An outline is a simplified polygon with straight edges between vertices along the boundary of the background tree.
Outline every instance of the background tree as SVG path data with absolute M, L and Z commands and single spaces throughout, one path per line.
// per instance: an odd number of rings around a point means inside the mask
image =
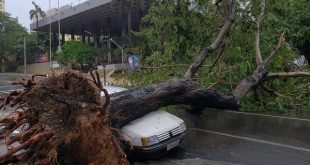
M 2 70 L 2 66 L 3 62 L 8 60 L 8 56 L 15 56 L 23 53 L 23 37 L 27 35 L 26 30 L 26 29 L 19 24 L 17 19 L 12 17 L 11 18 L 11 14 L 4 12 L 0 12 L 0 63 L 0 73 Z
M 47 54 L 49 45 L 49 40 L 48 33 L 36 32 L 32 32 L 28 34 L 26 38 L 27 48 L 27 60 L 29 63 L 33 63 L 36 56 L 42 55 L 43 54 Z M 21 59 L 24 57 L 20 57 Z
M 269 23 L 269 26 L 274 28 L 274 30 L 278 32 L 280 31 L 284 32 L 289 43 L 301 54 L 306 56 L 310 65 L 310 9 L 310 5 L 309 1 L 305 0 L 286 1 L 280 2 L 282 1 L 273 1 L 275 0 L 269 2 L 273 5 L 267 6 L 267 10 L 270 11 L 266 18 Z
M 34 17 L 36 20 L 36 26 L 38 27 L 39 16 L 40 17 L 44 18 L 46 17 L 46 13 L 42 10 L 40 6 L 38 6 L 33 0 L 32 3 L 34 6 L 36 8 L 29 11 L 31 21 Z
M 96 49 L 90 46 L 89 46 L 77 41 L 67 41 L 63 46 L 62 52 L 57 56 L 57 60 L 61 63 L 67 65 L 69 65 L 73 66 L 79 64 L 77 65 L 88 64 L 92 64 L 96 55 Z

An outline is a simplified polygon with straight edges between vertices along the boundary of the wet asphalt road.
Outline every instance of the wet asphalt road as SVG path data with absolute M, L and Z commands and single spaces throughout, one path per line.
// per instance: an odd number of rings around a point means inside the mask
M 310 114 L 300 115 L 304 117 L 282 117 L 271 115 L 266 115 L 228 111 L 205 111 L 200 115 L 195 115 L 181 110 L 176 112 L 178 116 L 184 119 L 188 127 L 188 134 L 181 144 L 181 146 L 159 159 L 148 161 L 138 161 L 133 164 L 138 165 L 170 165 L 174 164 L 179 165 L 233 165 L 237 164 L 256 165 L 310 165 Z M 11 90 L 20 89 L 20 86 L 12 86 L 10 82 L 23 78 L 22 74 L 0 74 L 0 97 L 10 92 Z M 0 146 L 0 155 L 7 149 Z
M 136 165 L 152 164 L 156 165 L 163 164 L 176 164 L 180 165 L 191 164 L 197 164 L 224 165 L 229 164 L 266 165 L 310 165 L 310 119 L 289 118 L 291 117 L 286 118 L 275 116 L 250 114 L 246 113 L 229 111 L 207 111 L 199 116 L 188 113 L 180 109 L 178 116 L 183 118 L 186 122 L 189 129 L 188 135 L 181 144 L 181 147 L 170 153 L 167 156 L 155 161 L 137 162 Z
M 0 97 L 8 94 L 12 91 L 17 90 L 23 88 L 19 85 L 12 85 L 13 82 L 23 79 L 25 76 L 23 74 L 9 73 L 0 73 Z M 29 78 L 29 75 L 25 77 Z

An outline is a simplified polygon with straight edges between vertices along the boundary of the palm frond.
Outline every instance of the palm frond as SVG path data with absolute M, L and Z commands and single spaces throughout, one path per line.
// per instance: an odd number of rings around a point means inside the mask
M 30 19 L 33 19 L 36 14 L 36 11 L 35 10 L 31 10 L 29 13 L 30 15 Z

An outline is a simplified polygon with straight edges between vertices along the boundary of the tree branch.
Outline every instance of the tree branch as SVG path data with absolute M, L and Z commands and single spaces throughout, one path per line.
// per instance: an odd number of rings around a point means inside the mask
M 264 64 L 266 65 L 274 55 L 280 48 L 285 41 L 284 33 L 283 32 L 279 38 L 278 43 L 276 46 L 276 47 L 273 48 L 269 56 L 264 60 Z
M 211 71 L 216 64 L 219 60 L 224 54 L 225 50 L 225 45 L 223 45 L 219 54 L 213 62 L 209 67 L 209 71 L 207 72 L 211 72 Z
M 162 69 L 167 68 L 182 67 L 188 67 L 191 65 L 185 64 L 177 64 L 173 65 L 169 65 L 157 66 L 149 66 L 151 67 L 142 66 L 139 68 L 146 69 Z M 205 67 L 209 68 L 212 66 L 210 65 L 203 65 L 200 67 Z
M 225 22 L 221 29 L 216 38 L 213 42 L 209 47 L 205 47 L 200 53 L 198 57 L 196 59 L 191 65 L 188 69 L 184 76 L 185 79 L 193 79 L 194 76 L 202 65 L 207 57 L 216 49 L 221 46 L 222 46 L 224 40 L 229 32 L 234 21 L 235 12 L 234 11 L 234 1 L 232 0 L 226 0 L 226 13 L 227 15 L 225 19 Z
M 257 17 L 255 21 L 256 23 L 256 27 L 255 44 L 255 55 L 256 65 L 258 66 L 263 65 L 263 61 L 260 48 L 260 26 L 265 9 L 265 0 L 261 0 L 260 5 L 260 13 Z
M 279 93 L 267 86 L 263 84 L 262 86 L 261 84 L 262 89 L 269 93 L 274 95 L 278 97 L 283 97 L 287 98 L 288 97 L 284 95 L 280 93 Z
M 271 73 L 267 74 L 267 79 L 280 78 L 284 78 L 299 77 L 310 77 L 310 72 L 280 72 L 278 73 Z

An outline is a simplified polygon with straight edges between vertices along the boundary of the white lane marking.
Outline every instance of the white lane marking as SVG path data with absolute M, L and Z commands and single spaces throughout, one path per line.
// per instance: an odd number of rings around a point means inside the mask
M 234 113 L 239 114 L 243 114 L 255 116 L 262 116 L 266 117 L 279 118 L 293 120 L 305 121 L 310 122 L 310 119 L 299 118 L 293 117 L 279 116 L 264 114 L 252 113 L 248 112 L 232 111 L 224 111 L 222 112 Z
M 0 91 L 1 94 L 8 94 L 14 91 L 19 91 L 24 89 L 15 89 L 17 90 L 12 90 Z
M 243 164 L 228 163 L 230 162 L 217 161 L 204 159 L 196 158 L 185 158 L 187 159 L 182 159 L 176 160 L 168 159 L 169 162 L 170 160 L 173 164 L 177 165 L 181 165 L 196 164 L 202 164 L 219 165 L 241 165 Z
M 308 148 L 300 147 L 289 145 L 273 142 L 252 138 L 240 136 L 224 133 L 213 131 L 207 130 L 196 128 L 188 128 L 191 130 L 207 133 L 214 134 L 222 136 L 224 136 L 239 139 L 253 142 L 267 144 L 281 147 L 295 150 L 307 152 L 310 152 L 310 149 Z

